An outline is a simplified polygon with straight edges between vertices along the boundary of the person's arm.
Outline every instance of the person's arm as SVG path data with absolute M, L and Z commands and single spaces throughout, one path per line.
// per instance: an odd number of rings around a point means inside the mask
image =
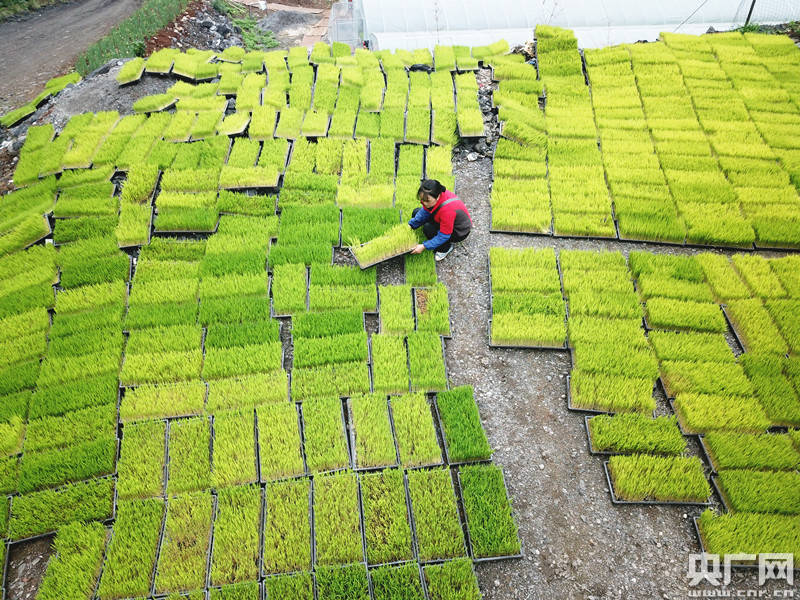
M 422 207 L 420 209 L 417 213 L 412 219 L 408 221 L 408 225 L 413 229 L 416 229 L 423 225 L 426 221 L 430 219 L 431 214 Z
M 424 247 L 429 250 L 433 250 L 445 244 L 451 237 L 454 227 L 456 212 L 447 210 L 446 212 L 440 212 L 440 219 L 441 219 L 439 231 L 437 235 L 423 243 Z
M 437 235 L 430 239 L 426 241 L 422 244 L 427 250 L 434 250 L 438 248 L 447 242 L 450 238 L 452 234 L 445 234 L 440 230 Z

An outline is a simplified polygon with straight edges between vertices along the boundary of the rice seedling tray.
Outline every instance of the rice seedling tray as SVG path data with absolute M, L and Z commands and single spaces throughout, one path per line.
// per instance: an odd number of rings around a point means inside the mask
M 667 501 L 647 500 L 631 501 L 619 499 L 615 494 L 608 465 L 608 461 L 604 461 L 603 466 L 612 503 L 616 505 L 675 505 L 709 507 L 713 505 L 710 498 L 704 502 L 680 501 Z
M 396 258 L 408 254 L 411 250 L 405 250 L 401 252 L 387 256 L 376 261 L 365 264 L 361 264 L 358 260 L 355 254 L 349 246 L 348 249 L 359 267 L 363 270 L 379 264 Z M 360 244 L 360 248 L 366 244 Z
M 578 407 L 572 404 L 571 389 L 570 383 L 571 379 L 569 374 L 565 376 L 566 387 L 567 409 L 572 412 L 581 413 L 587 413 L 591 415 L 612 415 L 616 413 L 610 411 Z M 571 349 L 570 352 L 572 354 Z
M 400 466 L 399 451 L 396 438 L 394 431 L 394 423 L 391 407 L 387 401 L 387 416 L 392 437 L 395 456 L 395 461 L 389 464 L 377 466 L 364 467 L 358 466 L 358 457 L 356 449 L 356 434 L 352 409 L 352 398 L 348 398 L 346 402 L 347 404 L 349 443 L 351 450 L 353 470 L 357 472 L 370 472 L 379 471 Z M 387 395 L 381 395 L 385 398 Z
M 726 305 L 722 304 L 720 306 L 724 317 L 727 324 L 735 339 L 737 344 L 742 352 L 746 352 L 746 348 L 735 326 L 733 321 L 730 317 L 726 309 Z
M 692 519 L 701 552 L 705 554 L 708 553 L 705 541 L 699 527 L 699 523 L 700 517 L 695 515 Z M 758 563 L 754 563 L 730 562 L 730 568 L 737 570 L 755 570 L 759 568 Z M 795 566 L 793 570 L 796 572 L 800 572 L 800 566 Z
M 489 233 L 498 234 L 502 234 L 537 237 L 554 237 L 554 229 L 552 215 L 551 217 L 549 230 L 545 232 L 523 231 L 499 229 L 491 226 L 492 221 L 492 207 L 490 202 L 489 213 L 489 221 L 490 225 L 489 229 Z M 493 173 L 492 175 L 492 182 L 493 180 Z
M 403 471 L 403 488 L 405 500 L 406 512 L 406 517 L 408 521 L 411 535 L 412 558 L 387 562 L 371 563 L 367 554 L 366 535 L 366 521 L 364 515 L 364 506 L 361 489 L 361 475 L 357 473 L 359 496 L 359 509 L 361 521 L 362 535 L 364 542 L 364 554 L 368 568 L 376 567 L 395 566 L 418 560 L 418 553 L 415 530 L 412 524 L 412 514 L 410 502 L 410 495 L 407 483 L 407 475 Z
M 687 431 L 682 421 L 681 415 L 676 411 L 674 403 L 676 399 L 667 397 L 667 401 L 673 414 L 676 416 L 676 421 L 681 434 L 687 437 L 698 437 L 702 434 Z
M 447 441 L 447 437 L 444 432 L 444 425 L 439 410 L 437 400 L 433 400 L 432 403 L 435 416 L 437 435 L 440 439 L 440 444 L 444 450 L 444 464 L 448 467 L 474 464 L 487 463 L 492 463 L 491 458 L 459 461 L 457 460 L 451 460 L 450 455 L 449 446 Z
M 701 435 L 697 437 L 701 451 L 706 463 L 710 468 L 710 474 L 714 475 L 718 472 L 717 467 L 711 456 L 711 454 L 704 440 L 705 435 Z M 713 479 L 712 484 L 713 486 Z
M 719 498 L 721 504 L 726 513 L 731 513 L 736 512 L 731 509 L 731 504 L 723 485 L 718 481 L 719 477 L 717 476 L 710 476 L 709 479 L 713 490 Z
M 412 316 L 414 320 L 414 331 L 418 330 L 417 291 L 428 289 L 423 287 L 412 287 Z M 453 323 L 452 315 L 449 310 L 449 295 L 448 297 L 448 327 L 449 333 L 445 334 L 440 334 L 443 339 L 452 339 Z M 491 302 L 491 295 L 490 297 L 490 304 Z
M 464 529 L 466 542 L 470 558 L 472 559 L 473 563 L 478 563 L 491 562 L 505 560 L 520 559 L 524 558 L 524 551 L 523 540 L 519 537 L 520 545 L 520 552 L 515 554 L 476 558 L 472 542 L 472 537 L 470 533 L 469 522 L 464 506 L 463 497 L 463 488 L 461 480 L 461 473 L 457 470 L 456 477 L 458 488 L 458 494 L 457 492 L 458 501 L 464 520 Z M 511 507 L 511 502 L 504 476 L 503 478 L 503 486 L 507 502 Z
M 592 417 L 588 415 L 584 415 L 584 423 L 587 439 L 588 450 L 591 455 L 602 456 L 608 456 L 614 454 L 619 454 L 611 451 L 599 451 L 594 449 L 591 431 L 589 425 L 589 421 Z
M 217 233 L 219 225 L 219 216 L 213 229 L 208 231 L 190 230 L 153 230 L 150 237 L 172 237 L 179 236 L 185 238 L 196 240 L 203 240 L 216 233 Z M 151 217 L 151 224 L 152 222 L 152 215 Z

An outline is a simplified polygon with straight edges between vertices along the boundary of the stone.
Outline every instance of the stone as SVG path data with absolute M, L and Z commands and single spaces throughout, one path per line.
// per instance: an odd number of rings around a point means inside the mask
M 476 152 L 470 152 L 467 156 L 467 160 L 471 162 L 478 160 L 479 156 Z
M 215 26 L 213 22 L 209 20 L 206 20 L 201 22 L 200 26 L 206 29 L 210 29 Z

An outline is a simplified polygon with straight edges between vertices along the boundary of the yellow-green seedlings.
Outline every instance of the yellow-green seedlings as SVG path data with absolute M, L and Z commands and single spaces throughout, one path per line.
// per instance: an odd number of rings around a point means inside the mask
M 405 466 L 416 466 L 438 464 L 442 462 L 442 454 L 438 442 L 432 416 L 431 407 L 423 394 L 408 394 L 392 400 L 391 405 L 401 462 Z
M 350 461 L 344 427 L 341 401 L 337 398 L 326 398 L 306 402 L 302 408 L 304 428 L 305 448 L 305 454 L 309 472 L 317 472 L 334 470 L 349 466 Z
M 445 392 L 440 392 L 437 397 L 437 405 L 442 424 L 444 436 L 447 444 L 448 458 L 450 462 L 462 462 L 489 459 L 493 452 L 481 423 L 477 405 L 473 397 L 473 391 L 471 386 L 460 386 Z
M 260 465 L 262 480 L 269 481 L 302 474 L 305 470 L 301 448 L 301 443 L 298 414 L 295 404 L 285 403 L 262 406 L 257 409 L 258 420 Z
M 502 469 L 493 465 L 462 466 L 459 471 L 459 476 L 472 549 L 475 557 L 506 556 L 518 554 L 520 550 L 520 544 L 517 534 L 517 528 L 512 516 L 511 506 L 505 490 Z
M 617 455 L 611 457 L 608 464 L 615 495 L 622 501 L 705 502 L 710 494 L 710 487 L 704 475 L 701 461 L 696 457 L 663 457 L 639 454 L 624 456 Z
M 213 486 L 218 489 L 228 486 L 254 482 L 257 480 L 256 465 L 255 428 L 252 410 L 217 413 L 214 418 L 214 442 L 212 476 Z
M 211 486 L 210 441 L 210 428 L 208 419 L 204 417 L 174 421 L 170 423 L 169 436 L 169 477 L 167 487 L 167 491 L 170 495 L 206 489 Z
M 389 417 L 388 406 L 385 396 L 376 394 L 374 395 L 355 396 L 349 399 L 350 418 L 354 441 L 354 452 L 355 466 L 359 468 L 368 468 L 393 465 L 397 463 L 396 451 Z
M 286 573 L 311 569 L 310 485 L 310 479 L 298 479 L 281 482 L 269 483 L 266 488 L 266 515 L 264 521 L 264 572 L 269 573 Z M 346 546 L 350 540 L 344 540 Z M 316 478 L 314 486 L 320 479 Z
M 353 473 L 344 472 L 338 474 L 318 476 L 314 480 L 314 512 L 316 547 L 316 561 L 318 565 L 344 564 L 364 561 L 358 505 L 357 479 Z
M 408 516 L 402 470 L 389 469 L 374 473 L 361 475 L 361 492 L 364 515 L 364 521 L 367 549 L 367 560 L 372 564 L 387 563 L 410 559 L 412 554 L 411 531 Z
M 438 335 L 425 332 L 413 332 L 407 338 L 408 344 L 409 362 L 412 388 L 416 391 L 430 391 L 446 389 L 447 383 L 441 340 Z
M 210 543 L 213 507 L 211 494 L 204 492 L 172 498 L 168 502 L 163 541 L 159 557 L 155 587 L 159 593 L 201 588 L 205 585 L 208 547 Z
M 214 542 L 211 566 L 211 584 L 216 585 L 232 584 L 255 580 L 259 573 L 259 531 L 261 511 L 261 489 L 257 486 L 241 486 L 218 490 L 217 511 L 214 526 Z

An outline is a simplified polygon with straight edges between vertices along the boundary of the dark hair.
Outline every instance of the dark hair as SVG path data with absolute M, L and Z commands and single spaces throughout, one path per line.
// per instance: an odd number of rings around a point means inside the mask
M 437 198 L 447 189 L 437 180 L 433 179 L 426 179 L 422 181 L 417 193 L 418 198 L 421 194 L 425 194 Z

